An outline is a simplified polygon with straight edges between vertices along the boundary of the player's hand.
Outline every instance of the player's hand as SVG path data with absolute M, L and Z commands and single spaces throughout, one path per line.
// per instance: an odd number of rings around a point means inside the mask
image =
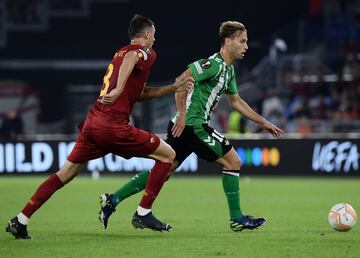
M 113 89 L 113 90 L 106 94 L 102 97 L 101 102 L 104 104 L 111 104 L 118 98 L 119 94 L 116 90 L 117 89 Z
M 268 121 L 265 121 L 261 126 L 276 138 L 279 139 L 284 133 L 285 132 L 273 124 Z
M 177 77 L 174 84 L 173 85 L 176 93 L 177 92 L 185 91 L 189 92 L 193 89 L 194 83 L 195 82 L 194 78 L 190 76 L 191 77 Z
M 185 127 L 186 117 L 185 115 L 177 115 L 176 118 L 176 120 L 172 128 L 171 129 L 172 135 L 175 137 L 179 137 L 182 133 Z

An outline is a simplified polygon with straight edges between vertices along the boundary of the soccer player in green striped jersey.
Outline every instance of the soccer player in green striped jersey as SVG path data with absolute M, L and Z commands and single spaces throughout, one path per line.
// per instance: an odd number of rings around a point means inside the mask
M 195 81 L 194 89 L 190 92 L 180 92 L 176 94 L 176 102 L 177 112 L 169 123 L 166 142 L 176 151 L 176 158 L 172 166 L 172 173 L 193 151 L 199 158 L 218 163 L 222 168 L 222 185 L 227 200 L 230 216 L 230 228 L 234 231 L 257 228 L 265 223 L 265 219 L 244 215 L 240 207 L 240 197 L 239 176 L 241 165 L 241 160 L 227 138 L 209 126 L 209 122 L 213 111 L 222 95 L 225 94 L 232 108 L 261 126 L 275 137 L 278 138 L 284 133 L 281 129 L 269 122 L 250 108 L 248 104 L 238 95 L 234 68 L 232 64 L 237 60 L 243 59 L 248 48 L 247 43 L 247 31 L 242 23 L 234 21 L 226 21 L 220 25 L 219 34 L 221 42 L 221 47 L 219 52 L 212 55 L 206 59 L 201 59 L 190 64 L 181 77 L 193 77 Z M 101 199 L 101 207 L 99 218 L 106 229 L 110 215 L 115 211 L 115 207 L 126 198 L 144 189 L 150 171 L 142 171 L 135 176 L 113 194 L 102 194 Z

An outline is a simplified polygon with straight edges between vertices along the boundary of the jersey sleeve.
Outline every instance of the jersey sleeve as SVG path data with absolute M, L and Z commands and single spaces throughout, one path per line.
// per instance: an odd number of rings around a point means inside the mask
M 144 47 L 142 48 L 141 48 L 134 50 L 138 54 L 139 60 L 137 64 L 137 67 L 142 70 L 149 70 L 153 63 L 154 63 L 156 59 L 156 55 L 155 51 L 149 48 Z
M 238 93 L 237 88 L 236 77 L 235 72 L 233 67 L 232 70 L 232 75 L 228 89 L 224 92 L 227 94 L 236 94 Z
M 188 67 L 192 72 L 192 74 L 196 82 L 202 81 L 210 78 L 216 75 L 219 69 L 219 66 L 217 62 L 212 59 L 201 59 L 199 60 L 194 62 L 188 65 Z

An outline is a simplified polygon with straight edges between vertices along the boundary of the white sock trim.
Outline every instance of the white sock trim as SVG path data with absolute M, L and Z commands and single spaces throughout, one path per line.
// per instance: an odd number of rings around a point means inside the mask
M 239 177 L 239 173 L 226 171 L 221 172 L 224 174 L 225 174 Z
M 138 206 L 137 211 L 137 212 L 140 216 L 144 216 L 151 212 L 151 209 L 147 209 L 140 206 Z
M 22 212 L 18 214 L 17 217 L 19 222 L 24 225 L 27 225 L 29 221 L 29 218 L 26 216 L 25 216 Z

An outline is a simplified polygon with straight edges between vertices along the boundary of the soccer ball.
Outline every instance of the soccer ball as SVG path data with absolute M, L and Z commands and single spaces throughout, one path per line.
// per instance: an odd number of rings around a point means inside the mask
M 351 229 L 351 228 L 355 226 L 357 219 L 357 215 L 354 209 L 351 205 L 344 203 L 338 203 L 331 208 L 328 214 L 328 219 L 329 223 L 332 227 L 333 228 L 338 231 L 347 231 Z

